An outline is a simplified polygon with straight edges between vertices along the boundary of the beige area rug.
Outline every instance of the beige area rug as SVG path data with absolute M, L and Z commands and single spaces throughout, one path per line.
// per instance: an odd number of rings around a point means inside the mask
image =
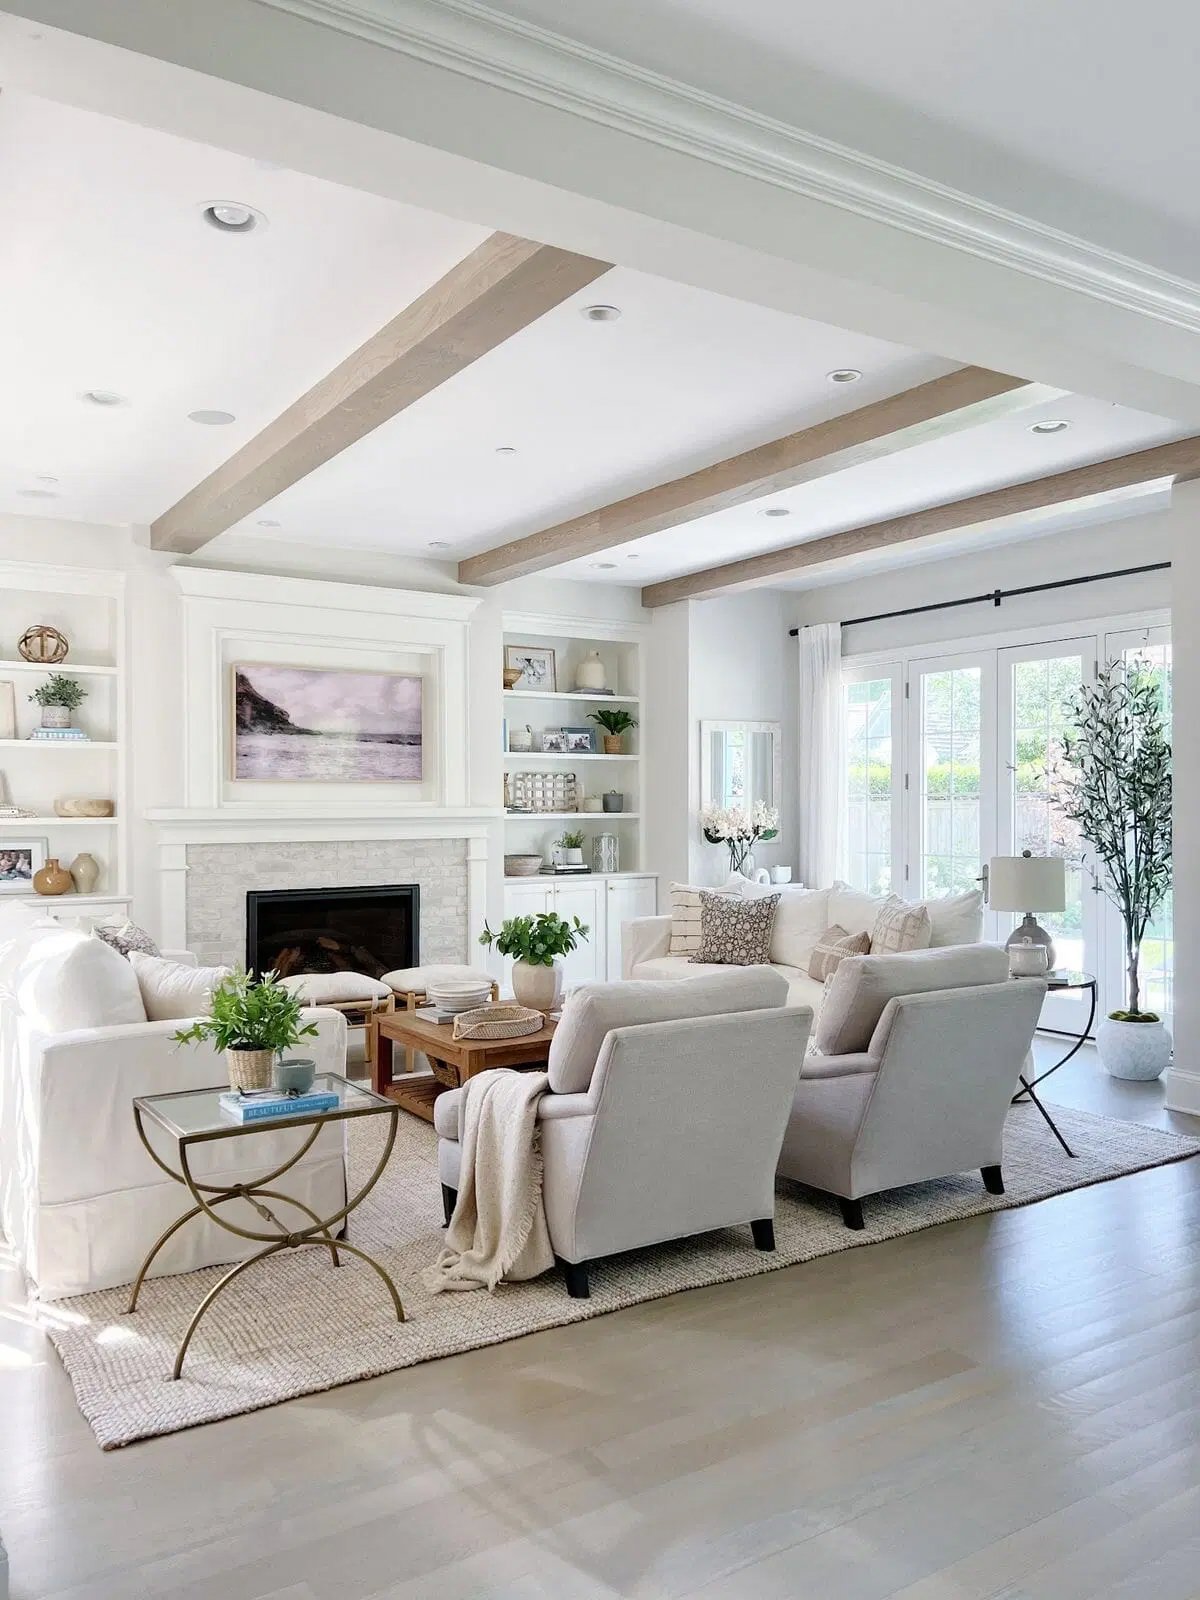
M 570 1300 L 557 1270 L 532 1283 L 500 1286 L 493 1296 L 483 1291 L 429 1296 L 419 1275 L 441 1248 L 441 1200 L 436 1168 L 436 1136 L 430 1126 L 404 1114 L 388 1172 L 352 1219 L 351 1240 L 378 1257 L 396 1279 L 408 1320 L 399 1326 L 378 1275 L 352 1257 L 336 1270 L 324 1251 L 289 1251 L 247 1271 L 213 1306 L 189 1351 L 182 1379 L 168 1381 L 176 1346 L 195 1308 L 222 1268 L 148 1281 L 136 1316 L 124 1315 L 127 1290 L 108 1291 L 42 1305 L 39 1313 L 73 1383 L 78 1405 L 106 1450 L 409 1366 L 581 1320 L 690 1288 L 755 1275 L 981 1213 L 1028 1204 L 1053 1195 L 1192 1156 L 1200 1150 L 1199 1140 L 1058 1107 L 1053 1110 L 1078 1158 L 1067 1159 L 1032 1106 L 1010 1113 L 1004 1158 L 1005 1196 L 991 1197 L 975 1173 L 910 1187 L 868 1202 L 866 1231 L 847 1231 L 832 1199 L 781 1183 L 776 1204 L 777 1251 L 758 1253 L 745 1226 L 626 1254 L 592 1268 L 590 1301 Z M 350 1124 L 352 1167 L 362 1177 L 377 1158 L 383 1133 L 374 1118 Z

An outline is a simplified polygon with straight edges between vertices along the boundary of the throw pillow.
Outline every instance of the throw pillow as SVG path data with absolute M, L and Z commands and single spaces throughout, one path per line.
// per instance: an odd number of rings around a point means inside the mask
M 136 978 L 147 1018 L 151 1022 L 189 1019 L 211 1013 L 212 990 L 233 970 L 227 966 L 201 967 L 175 962 L 133 948 L 127 958 Z
M 146 1016 L 136 978 L 128 963 L 105 943 L 78 929 L 31 929 L 23 958 L 11 976 L 11 990 L 24 1016 L 36 1030 L 53 1033 L 145 1022 Z
M 120 924 L 98 924 L 93 927 L 93 934 L 126 958 L 134 950 L 158 957 L 160 953 L 158 945 L 149 933 L 134 922 L 128 920 Z
M 686 884 L 672 883 L 669 887 L 672 927 L 668 955 L 694 956 L 701 944 L 701 906 L 700 897 L 702 892 L 720 893 L 728 897 L 740 896 L 740 885 L 744 880 L 737 879 L 720 890 L 708 891 Z
M 821 935 L 814 947 L 808 966 L 808 975 L 816 981 L 823 983 L 829 979 L 845 957 L 870 953 L 871 937 L 865 933 L 850 934 L 840 925 L 834 924 Z
M 692 962 L 743 966 L 769 963 L 771 934 L 779 901 L 778 894 L 749 899 L 703 890 L 699 892 L 701 912 L 701 939 L 699 949 L 689 958 Z
M 878 955 L 926 949 L 931 945 L 932 925 L 928 909 L 925 905 L 912 905 L 892 896 L 878 912 L 870 940 L 870 953 Z

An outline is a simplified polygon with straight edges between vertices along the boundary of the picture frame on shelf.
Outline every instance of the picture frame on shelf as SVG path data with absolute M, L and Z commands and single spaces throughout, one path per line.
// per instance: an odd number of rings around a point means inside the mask
M 43 838 L 22 837 L 13 839 L 0 837 L 0 894 L 31 894 L 35 892 L 32 883 L 33 875 L 45 865 L 47 857 L 47 841 Z
M 544 729 L 541 734 L 541 749 L 543 753 L 566 753 L 568 749 L 565 729 Z
M 520 669 L 521 675 L 513 686 L 514 690 L 553 693 L 557 691 L 556 663 L 556 652 L 552 647 L 518 644 L 510 644 L 505 647 L 505 667 Z
M 568 753 L 575 753 L 584 754 L 595 753 L 595 736 L 593 728 L 586 727 L 565 727 L 561 730 L 566 741 L 565 748 Z

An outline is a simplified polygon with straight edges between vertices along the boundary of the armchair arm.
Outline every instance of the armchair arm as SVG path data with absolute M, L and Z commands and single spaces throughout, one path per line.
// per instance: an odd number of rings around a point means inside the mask
M 669 954 L 672 919 L 669 914 L 636 919 L 622 925 L 621 937 L 622 957 L 622 977 L 627 980 L 632 976 L 633 968 L 642 962 Z
M 590 1093 L 555 1094 L 547 1093 L 541 1099 L 538 1110 L 538 1120 L 543 1122 L 564 1120 L 595 1115 L 598 1100 Z
M 821 1081 L 844 1077 L 876 1074 L 880 1066 L 880 1058 L 865 1052 L 834 1056 L 814 1053 L 806 1057 L 801 1070 L 800 1079 L 801 1084 L 807 1081 Z

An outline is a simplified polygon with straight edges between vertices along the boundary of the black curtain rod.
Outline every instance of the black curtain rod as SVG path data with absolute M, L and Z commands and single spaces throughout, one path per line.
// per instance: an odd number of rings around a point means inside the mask
M 1169 569 L 1172 564 L 1168 561 L 1115 570 L 1074 578 L 1002 590 L 998 589 L 985 593 L 954 600 L 938 602 L 843 620 L 840 625 L 844 627 L 854 626 L 976 604 L 989 603 L 999 608 L 1002 601 L 1010 598 Z M 801 629 L 794 627 L 789 630 L 789 637 L 797 637 Z

